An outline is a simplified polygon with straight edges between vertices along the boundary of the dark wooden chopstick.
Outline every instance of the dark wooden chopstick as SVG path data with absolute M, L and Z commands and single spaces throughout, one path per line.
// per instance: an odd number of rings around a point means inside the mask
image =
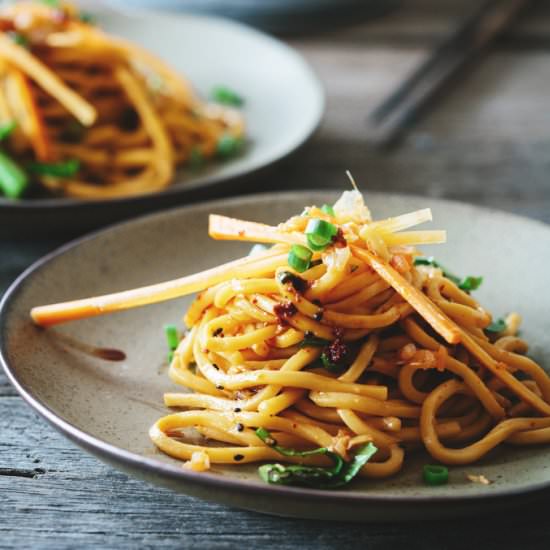
M 369 140 L 374 146 L 385 147 L 394 144 L 418 116 L 422 110 L 426 108 L 429 102 L 454 75 L 469 62 L 473 60 L 482 50 L 511 24 L 522 9 L 533 0 L 488 0 L 461 22 L 454 32 L 439 45 L 430 56 L 405 79 L 391 95 L 387 98 L 369 115 L 367 122 L 369 133 Z

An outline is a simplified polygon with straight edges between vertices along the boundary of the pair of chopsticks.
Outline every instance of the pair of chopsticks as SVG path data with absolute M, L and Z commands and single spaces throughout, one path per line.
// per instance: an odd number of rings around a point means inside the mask
M 418 66 L 369 116 L 367 122 L 369 133 L 369 140 L 375 146 L 386 147 L 395 143 L 441 89 L 457 72 L 474 59 L 500 34 L 515 20 L 517 16 L 532 0 L 488 0 L 462 21 L 451 35 L 442 42 L 427 59 Z

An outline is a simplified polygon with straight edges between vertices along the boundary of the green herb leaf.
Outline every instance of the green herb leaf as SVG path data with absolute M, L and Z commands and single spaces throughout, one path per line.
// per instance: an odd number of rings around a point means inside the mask
M 244 102 L 243 98 L 237 93 L 229 88 L 225 86 L 217 86 L 212 89 L 211 96 L 214 101 L 221 104 L 233 106 L 238 107 L 242 106 Z
M 332 489 L 340 487 L 350 482 L 373 455 L 377 452 L 377 448 L 371 443 L 360 447 L 351 462 L 344 462 L 341 457 L 325 448 L 320 448 L 309 451 L 297 451 L 278 446 L 276 442 L 265 428 L 258 428 L 255 433 L 267 444 L 285 456 L 309 456 L 315 454 L 324 454 L 330 458 L 334 464 L 331 468 L 316 467 L 301 465 L 266 464 L 259 467 L 258 471 L 261 478 L 268 483 L 280 485 L 302 485 L 322 489 Z
M 52 163 L 32 162 L 27 165 L 28 169 L 31 173 L 44 176 L 48 176 L 60 178 L 69 178 L 75 176 L 78 172 L 80 168 L 80 161 L 77 159 L 71 159 L 57 163 Z
M 332 487 L 338 487 L 348 483 L 358 474 L 361 469 L 374 455 L 378 449 L 373 443 L 369 442 L 369 443 L 360 447 L 354 456 L 351 462 L 347 463 L 344 463 L 344 467 L 340 475 L 341 479 L 337 482 L 333 483 Z
M 484 328 L 485 331 L 493 333 L 499 333 L 503 331 L 507 328 L 507 324 L 505 320 L 503 318 L 499 318 Z
M 17 124 L 15 121 L 11 121 L 3 123 L 0 126 L 0 141 L 1 141 L 9 137 L 15 128 L 16 128 Z
M 323 447 L 306 451 L 299 451 L 281 446 L 279 446 L 268 430 L 262 427 L 256 428 L 256 435 L 268 446 L 285 456 L 293 456 L 304 457 L 314 455 L 329 453 L 328 449 Z
M 453 282 L 461 289 L 467 292 L 477 290 L 483 281 L 483 277 L 468 276 L 462 279 L 459 277 L 453 274 L 432 257 L 423 257 L 419 256 L 414 259 L 414 265 L 426 265 L 441 269 L 445 277 Z
M 322 353 L 320 357 L 323 367 L 332 372 L 337 372 L 341 370 L 342 370 L 343 366 L 338 364 L 331 361 L 329 357 L 326 353 Z
M 329 345 L 330 341 L 317 337 L 314 335 L 310 335 L 306 334 L 303 341 L 299 345 L 300 348 L 309 347 L 325 347 Z

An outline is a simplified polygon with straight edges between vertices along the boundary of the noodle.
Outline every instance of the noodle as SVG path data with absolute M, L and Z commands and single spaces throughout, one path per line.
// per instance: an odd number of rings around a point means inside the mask
M 108 36 L 89 23 L 83 22 L 77 10 L 68 2 L 18 2 L 0 10 L 0 125 L 15 123 L 16 127 L 4 142 L 7 152 L 24 167 L 35 161 L 51 164 L 79 161 L 77 169 L 65 175 L 32 172 L 32 179 L 52 193 L 85 199 L 106 199 L 160 191 L 174 181 L 176 166 L 195 167 L 217 155 L 226 156 L 238 151 L 244 135 L 243 118 L 235 108 L 204 103 L 196 97 L 189 84 L 155 56 L 124 40 Z M 229 152 L 219 150 L 221 143 L 229 143 Z
M 269 242 L 274 246 L 263 252 L 182 280 L 106 296 L 34 308 L 31 314 L 36 323 L 44 326 L 170 298 L 201 290 L 184 317 L 188 330 L 173 353 L 169 374 L 172 381 L 191 391 L 166 393 L 165 406 L 181 409 L 157 421 L 149 432 L 154 445 L 170 456 L 187 461 L 198 460 L 196 452 L 214 465 L 282 459 L 276 443 L 294 447 L 282 460 L 301 465 L 314 475 L 328 462 L 310 447 L 327 448 L 347 462 L 359 447 L 370 441 L 378 450 L 370 462 L 361 466 L 360 475 L 378 478 L 394 475 L 404 466 L 408 453 L 421 446 L 436 460 L 445 464 L 471 464 L 502 443 L 521 445 L 550 443 L 550 377 L 532 360 L 526 357 L 527 343 L 516 335 L 520 316 L 510 315 L 510 322 L 500 334 L 487 331 L 492 317 L 461 284 L 443 274 L 442 269 L 417 263 L 418 252 L 414 247 L 419 231 L 393 234 L 432 217 L 427 210 L 373 223 L 358 191 L 344 193 L 332 210 L 314 207 L 276 227 L 212 215 L 209 233 L 217 238 Z M 316 228 L 322 219 L 333 232 L 327 244 L 311 252 L 306 266 L 293 259 L 296 245 L 313 243 L 310 220 Z M 426 232 L 422 240 L 440 241 L 441 232 Z M 203 436 L 202 443 L 190 438 L 190 430 Z M 271 430 L 272 436 L 262 439 L 257 430 Z

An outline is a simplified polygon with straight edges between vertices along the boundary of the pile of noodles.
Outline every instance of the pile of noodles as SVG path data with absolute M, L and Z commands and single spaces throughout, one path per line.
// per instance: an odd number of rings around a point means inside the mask
M 4 6 L 0 12 L 0 125 L 15 122 L 15 130 L 2 144 L 13 158 L 23 165 L 28 161 L 54 163 L 76 158 L 80 168 L 77 173 L 62 177 L 42 174 L 35 179 L 51 192 L 87 199 L 100 199 L 147 193 L 163 189 L 173 181 L 175 168 L 179 165 L 195 166 L 214 156 L 224 139 L 239 143 L 245 133 L 243 119 L 237 110 L 216 104 L 204 103 L 196 96 L 187 82 L 156 57 L 132 43 L 106 34 L 85 18 L 68 2 L 20 2 Z

